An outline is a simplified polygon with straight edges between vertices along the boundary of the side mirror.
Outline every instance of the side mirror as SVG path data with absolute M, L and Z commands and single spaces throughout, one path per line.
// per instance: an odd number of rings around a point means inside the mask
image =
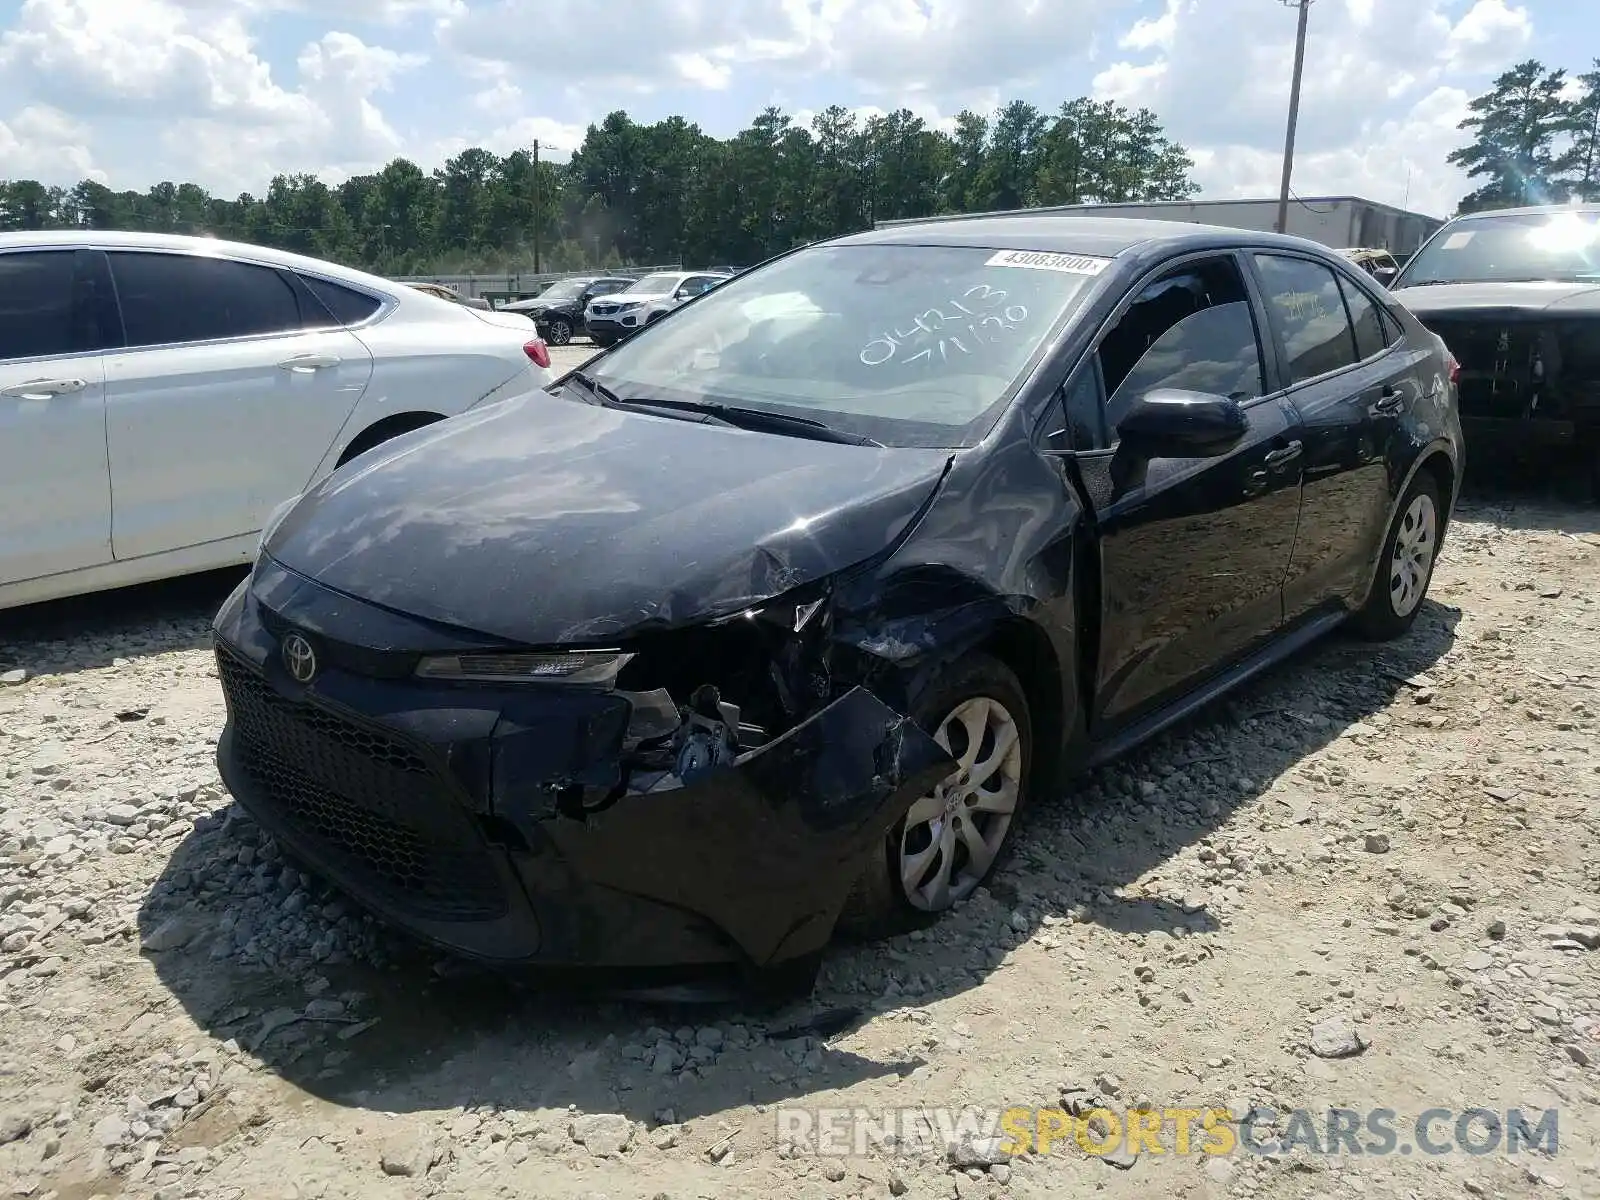
M 1386 288 L 1390 286 L 1398 274 L 1398 269 L 1394 267 L 1381 266 L 1374 269 L 1373 274 L 1376 280 Z
M 1177 389 L 1156 389 L 1139 398 L 1118 424 L 1117 432 L 1123 446 L 1143 458 L 1199 458 L 1220 456 L 1235 446 L 1248 430 L 1248 418 L 1239 402 L 1229 397 Z

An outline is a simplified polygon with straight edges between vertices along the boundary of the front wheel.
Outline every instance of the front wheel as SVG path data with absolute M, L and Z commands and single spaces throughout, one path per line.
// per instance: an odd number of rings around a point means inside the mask
M 915 719 L 956 761 L 956 770 L 911 805 L 856 882 L 840 918 L 840 928 L 858 936 L 884 936 L 928 925 L 968 897 L 986 882 L 1003 859 L 1016 818 L 1023 805 L 1032 763 L 1032 734 L 1028 701 L 1014 674 L 1003 663 L 984 655 L 972 655 L 955 665 L 913 706 Z
M 1443 525 L 1442 506 L 1438 484 L 1430 471 L 1425 468 L 1419 472 L 1403 496 L 1384 545 L 1380 568 L 1369 598 L 1355 618 L 1356 629 L 1372 640 L 1392 640 L 1408 631 L 1420 611 L 1433 574 Z
M 546 338 L 548 344 L 554 346 L 564 346 L 570 343 L 573 333 L 573 328 L 570 322 L 561 318 L 556 318 L 548 324 Z

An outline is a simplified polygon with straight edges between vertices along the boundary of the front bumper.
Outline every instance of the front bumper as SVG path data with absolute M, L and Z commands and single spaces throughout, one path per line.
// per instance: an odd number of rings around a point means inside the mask
M 536 686 L 516 688 L 432 683 L 393 670 L 395 645 L 436 652 L 441 632 L 328 591 L 264 559 L 217 615 L 215 648 L 229 715 L 218 749 L 218 767 L 233 797 L 292 852 L 379 916 L 433 943 L 482 960 L 589 968 L 729 966 L 766 969 L 816 958 L 828 940 L 852 880 L 905 810 L 951 768 L 949 755 L 907 719 L 858 687 L 731 766 L 669 791 L 628 792 L 618 762 L 632 707 L 622 694 Z M 311 640 L 324 664 L 308 685 L 296 684 L 279 658 L 280 637 L 291 627 Z

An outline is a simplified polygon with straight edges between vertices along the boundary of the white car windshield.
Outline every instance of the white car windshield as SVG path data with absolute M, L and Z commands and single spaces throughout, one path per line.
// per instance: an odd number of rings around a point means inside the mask
M 805 250 L 729 280 L 597 361 L 590 375 L 617 396 L 631 400 L 666 399 L 761 409 L 806 417 L 892 445 L 953 446 L 972 444 L 993 422 L 1034 356 L 1111 260 L 1084 256 L 983 248 L 900 245 L 845 245 Z
M 1445 228 L 1420 250 L 1397 280 L 1396 287 L 1483 282 L 1564 281 L 1600 279 L 1600 211 L 1575 211 L 1566 213 L 1520 214 L 1473 218 Z
M 684 277 L 680 275 L 661 273 L 645 275 L 623 291 L 630 293 L 651 294 L 664 294 L 673 292 Z

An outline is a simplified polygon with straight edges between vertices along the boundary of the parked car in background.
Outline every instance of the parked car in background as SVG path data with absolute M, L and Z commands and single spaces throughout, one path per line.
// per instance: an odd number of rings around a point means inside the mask
M 1347 248 L 1338 252 L 1370 274 L 1385 286 L 1389 286 L 1398 274 L 1401 266 L 1388 250 L 1368 248 Z
M 534 321 L 540 334 L 550 345 L 568 345 L 575 333 L 584 332 L 584 312 L 589 303 L 595 299 L 625 290 L 635 282 L 631 277 L 578 277 L 555 281 L 537 297 L 504 305 L 500 311 L 521 313 Z
M 1461 407 L 1470 449 L 1491 456 L 1507 451 L 1574 455 L 1588 478 L 1596 501 L 1600 501 L 1600 204 L 1493 211 L 1459 217 L 1448 223 L 1421 247 L 1393 284 L 1394 295 L 1447 342 L 1461 365 Z
M 483 298 L 462 296 L 455 290 L 443 285 L 425 282 L 415 282 L 408 285 L 415 290 L 468 307 L 487 310 L 492 308 L 489 302 Z
M 551 380 L 548 352 L 523 319 L 469 309 L 383 279 L 314 259 L 206 238 L 111 233 L 0 233 L 0 608 L 250 561 L 266 519 L 278 505 L 387 439 L 487 402 L 528 392 Z
M 853 929 L 878 933 L 926 924 L 979 889 L 1001 859 L 1030 797 L 1049 796 L 1346 621 L 1374 639 L 1397 638 L 1418 618 L 1458 491 L 1460 436 L 1448 350 L 1366 274 L 1317 244 L 1273 234 L 1075 215 L 995 218 L 883 229 L 800 249 L 738 276 L 536 394 L 481 410 L 376 453 L 366 470 L 314 487 L 267 532 L 253 575 L 218 612 L 216 653 L 229 715 L 217 757 L 230 793 L 301 860 L 416 935 L 488 960 L 627 968 L 691 966 L 807 986 L 841 913 Z M 674 295 L 679 276 L 641 294 Z
M 719 272 L 666 272 L 649 274 L 631 283 L 629 287 L 613 295 L 591 301 L 585 308 L 584 327 L 592 341 L 602 347 L 606 347 L 666 314 L 683 303 L 710 290 L 731 277 Z

